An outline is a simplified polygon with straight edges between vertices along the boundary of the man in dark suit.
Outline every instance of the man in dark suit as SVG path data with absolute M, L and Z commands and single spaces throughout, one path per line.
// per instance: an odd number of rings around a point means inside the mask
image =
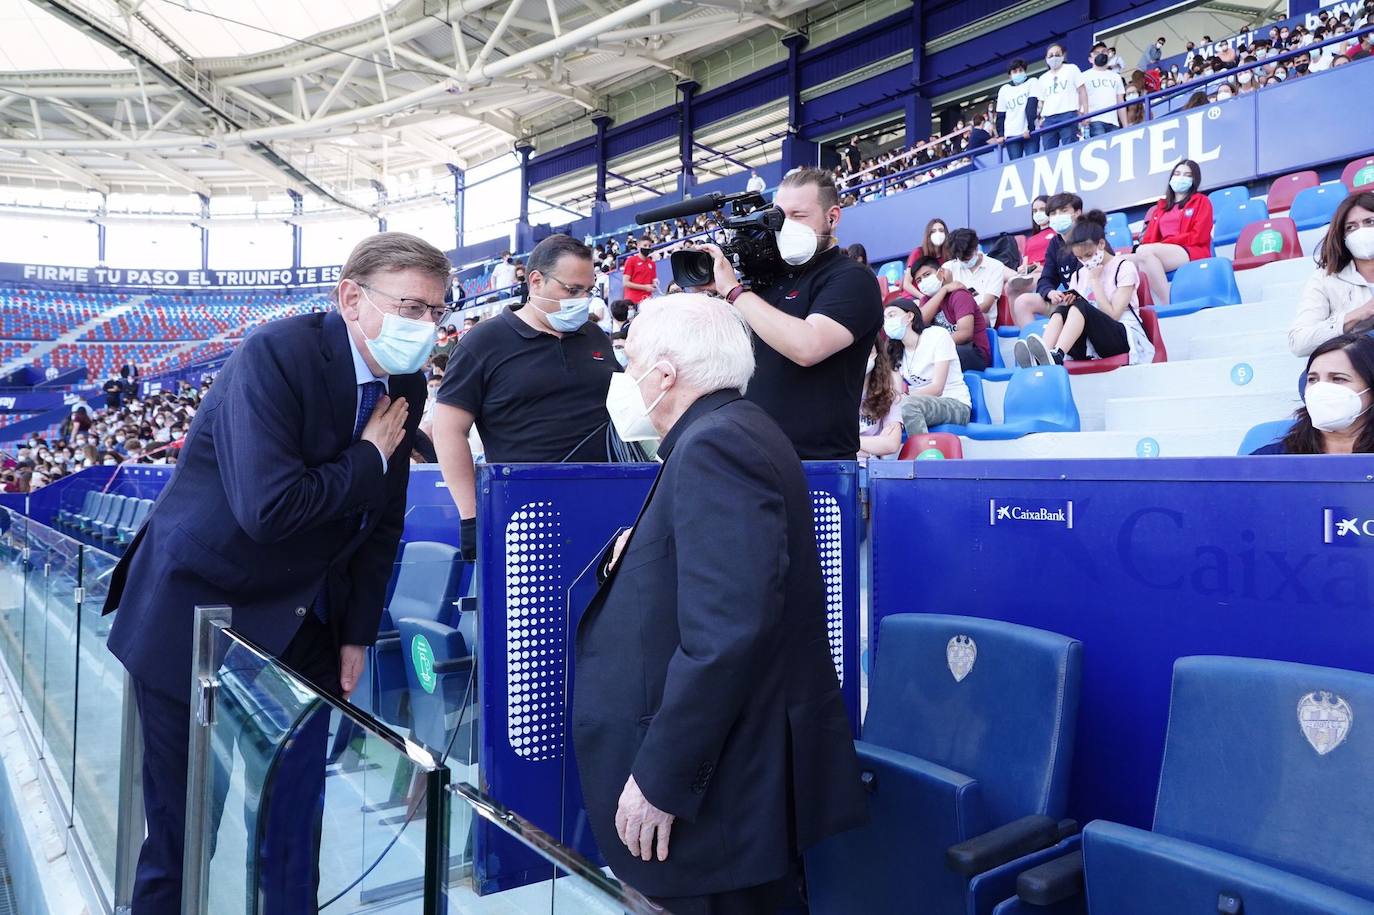
M 347 696 L 358 683 L 366 647 L 376 639 L 384 594 L 402 533 L 410 452 L 426 394 L 420 368 L 432 347 L 450 267 L 442 252 L 414 236 L 386 232 L 360 242 L 345 264 L 335 293 L 339 309 L 274 321 L 252 332 L 227 362 L 195 416 L 170 483 L 111 577 L 105 612 L 119 609 L 107 644 L 131 674 L 145 739 L 143 784 L 148 831 L 140 856 L 133 898 L 133 915 L 180 912 L 194 607 L 228 604 L 234 628 L 328 691 Z
M 614 376 L 607 404 L 620 436 L 631 441 L 658 432 L 663 466 L 633 528 L 619 537 L 605 561 L 604 582 L 577 625 L 573 742 L 591 825 L 602 853 L 616 875 L 677 915 L 726 915 L 774 912 L 788 897 L 800 851 L 830 835 L 862 824 L 867 815 L 852 738 L 827 640 L 824 590 L 807 481 L 790 440 L 758 406 L 740 397 L 755 367 L 748 330 L 731 306 L 703 295 L 676 295 L 648 301 L 629 332 L 627 372 Z

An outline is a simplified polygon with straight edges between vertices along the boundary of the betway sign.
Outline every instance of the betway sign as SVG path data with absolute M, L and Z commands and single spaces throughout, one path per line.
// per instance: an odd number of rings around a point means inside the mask
M 1028 166 L 1017 162 L 998 169 L 997 188 L 990 212 L 999 213 L 1010 207 L 1016 209 L 1020 217 L 1036 196 L 1067 192 L 1081 194 L 1091 207 L 1099 205 L 1092 195 L 1111 184 L 1133 183 L 1141 179 L 1150 179 L 1142 196 L 1161 195 L 1170 174 L 1181 159 L 1192 159 L 1202 165 L 1220 158 L 1222 151 L 1216 131 L 1209 141 L 1206 125 L 1209 119 L 1218 120 L 1220 105 L 1199 109 L 1182 116 L 1114 132 L 1090 141 L 1063 148 L 1029 160 Z

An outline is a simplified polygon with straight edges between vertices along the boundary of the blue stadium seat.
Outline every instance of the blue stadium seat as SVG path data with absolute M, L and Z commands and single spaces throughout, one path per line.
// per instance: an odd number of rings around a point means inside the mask
M 980 373 L 974 372 L 964 372 L 963 376 L 970 395 L 970 423 L 990 423 L 990 416 L 982 386 L 983 379 Z M 966 427 L 953 424 L 942 424 L 928 430 L 933 433 L 948 433 L 956 435 L 962 434 L 960 430 Z
M 1214 222 L 1212 241 L 1214 245 L 1234 244 L 1248 224 L 1269 219 L 1269 211 L 1264 201 L 1256 199 L 1242 200 L 1230 200 L 1219 206 L 1214 205 Z
M 981 373 L 984 380 L 992 382 L 1007 381 L 1015 367 L 1008 367 L 1003 359 L 999 343 L 999 337 L 1007 328 L 998 328 L 988 327 L 987 331 L 992 359 L 991 365 Z M 1009 330 L 1015 330 L 1014 326 Z
M 126 522 L 121 524 L 117 531 L 117 543 L 122 544 L 129 544 L 139 529 L 144 523 L 154 504 L 153 500 L 147 499 L 141 499 L 136 502 L 135 509 Z
M 1300 191 L 1294 199 L 1288 214 L 1299 230 L 1312 229 L 1328 225 L 1340 203 L 1348 194 L 1344 186 L 1338 183 L 1310 187 Z
M 1374 915 L 1374 766 L 1374 730 L 1353 720 L 1363 710 L 1374 709 L 1374 675 L 1270 660 L 1217 657 L 1186 657 L 1175 663 L 1168 727 L 1152 831 L 1096 820 L 1082 832 L 1083 876 L 1089 912 L 1116 915 L 1199 912 Z
M 1284 437 L 1292 427 L 1293 423 L 1292 419 L 1284 419 L 1275 421 L 1260 423 L 1249 429 L 1242 441 L 1237 452 L 1240 456 L 1249 455 L 1260 448 L 1278 441 Z
M 812 914 L 912 912 L 985 913 L 1012 893 L 1019 871 L 1068 850 L 1061 844 L 1073 827 L 1059 823 L 1066 806 L 1079 694 L 1082 646 L 1078 641 L 1046 631 L 993 620 L 934 614 L 893 614 L 882 620 L 874 656 L 867 714 L 857 748 L 870 795 L 870 824 L 822 842 L 805 856 Z
M 1073 397 L 1067 370 L 1062 366 L 1038 366 L 1014 372 L 1008 384 L 1003 406 L 1004 422 L 996 425 L 985 419 L 976 419 L 966 426 L 947 424 L 938 426 L 930 431 L 952 433 L 979 440 L 1008 440 L 1039 432 L 1077 432 L 1080 428 L 1080 419 Z
M 1241 303 L 1241 295 L 1235 280 L 1232 264 L 1229 259 L 1214 257 L 1185 263 L 1177 270 L 1170 286 L 1170 303 L 1166 305 L 1156 305 L 1157 316 L 1161 319 L 1194 313 L 1209 308 Z
M 98 525 L 106 521 L 108 516 L 117 504 L 116 500 L 122 500 L 123 496 L 117 496 L 111 493 L 101 493 L 98 498 L 94 513 L 81 520 L 79 530 L 84 533 L 92 533 L 97 529 Z
M 882 265 L 876 272 L 881 277 L 886 278 L 890 287 L 894 289 L 900 289 L 903 277 L 903 273 L 905 268 L 903 262 L 899 261 L 892 261 Z
M 1119 212 L 1108 214 L 1106 229 L 1106 239 L 1114 251 L 1121 252 L 1131 252 L 1133 244 L 1133 239 L 1126 214 Z
M 409 690 L 412 730 L 416 739 L 438 753 L 453 749 L 452 760 L 465 763 L 472 760 L 475 713 L 475 682 L 473 676 L 475 652 L 475 613 L 463 613 L 456 628 L 431 620 L 402 618 L 397 621 L 399 639 L 404 657 L 404 673 Z
M 119 503 L 118 508 L 108 515 L 105 521 L 97 525 L 94 534 L 101 541 L 113 541 L 117 539 L 119 528 L 130 521 L 139 501 L 131 497 L 115 496 Z
M 442 543 L 426 541 L 412 541 L 405 544 L 398 561 L 394 590 L 383 612 L 377 641 L 372 650 L 368 665 L 372 675 L 373 713 L 388 723 L 399 724 L 406 720 L 404 696 L 409 692 L 404 668 L 410 660 L 404 654 L 398 627 L 402 619 L 429 621 L 448 627 L 455 626 L 459 617 L 457 605 L 464 579 L 464 567 L 470 565 L 462 562 L 455 547 Z
M 1231 205 L 1251 199 L 1251 195 L 1248 187 L 1241 185 L 1217 189 L 1207 194 L 1215 212 L 1218 207 Z
M 57 525 L 61 528 L 69 528 L 75 526 L 81 518 L 89 517 L 93 509 L 99 494 L 97 490 L 92 489 L 86 491 L 80 509 L 60 509 L 57 518 Z

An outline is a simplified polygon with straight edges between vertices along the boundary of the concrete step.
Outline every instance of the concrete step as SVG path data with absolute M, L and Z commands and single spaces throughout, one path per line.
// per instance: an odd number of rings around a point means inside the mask
M 961 440 L 965 458 L 1008 459 L 1047 459 L 1230 456 L 1235 454 L 1250 426 L 1227 426 L 1208 430 L 1164 430 L 1147 435 L 1131 432 L 1088 431 L 1074 433 L 1040 433 L 1009 441 L 977 441 L 965 438 Z
M 1237 284 L 1242 294 L 1242 298 L 1245 302 L 1277 298 L 1274 291 L 1296 285 L 1299 289 L 1317 268 L 1310 256 L 1305 256 L 1268 264 L 1254 269 L 1237 271 L 1235 275 Z
M 1259 423 L 1281 419 L 1291 415 L 1300 404 L 1295 384 L 1289 393 L 1265 392 L 1109 398 L 1106 402 L 1104 429 L 1110 432 L 1132 432 L 1140 436 L 1158 437 L 1163 431 L 1176 430 L 1207 431 L 1215 428 L 1241 426 L 1248 428 Z
M 1243 361 L 1267 354 L 1289 353 L 1286 327 L 1281 329 L 1250 330 L 1246 324 L 1238 321 L 1237 328 L 1243 328 L 1228 334 L 1194 337 L 1189 344 L 1187 361 L 1225 357 L 1233 358 L 1237 361 Z

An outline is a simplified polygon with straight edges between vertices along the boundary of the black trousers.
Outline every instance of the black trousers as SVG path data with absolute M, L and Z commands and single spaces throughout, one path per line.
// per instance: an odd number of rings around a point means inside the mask
M 959 357 L 961 371 L 982 371 L 988 367 L 989 363 L 982 353 L 972 342 L 956 345 L 956 351 Z
M 776 915 L 789 899 L 795 878 L 790 876 L 781 880 L 759 886 L 702 896 L 655 898 L 651 900 L 672 915 Z
M 133 692 L 143 733 L 143 788 L 147 834 L 140 851 L 132 897 L 132 915 L 180 915 L 185 828 L 190 710 L 188 688 L 187 696 L 168 696 L 133 678 Z M 329 715 L 323 712 L 299 731 L 291 758 L 285 763 L 279 781 L 290 786 L 295 797 L 323 811 L 318 802 L 323 786 L 325 741 Z M 281 660 L 328 690 L 339 692 L 338 650 L 328 628 L 309 613 Z M 263 874 L 266 912 L 313 912 L 313 898 L 304 909 L 291 891 L 283 899 L 279 887 L 300 887 L 317 876 L 316 856 L 306 864 L 289 859 L 281 869 Z M 293 845 L 283 832 L 269 833 L 262 850 L 264 863 L 275 856 L 272 850 Z M 294 821 L 318 835 L 318 817 L 304 818 L 297 813 Z M 270 807 L 279 810 L 290 807 L 292 802 L 278 793 Z M 228 773 L 219 773 L 217 793 L 227 789 Z M 260 789 L 249 772 L 249 792 Z M 218 810 L 224 800 L 221 792 L 212 806 Z M 218 816 L 212 816 L 211 829 L 217 828 Z M 250 855 L 259 852 L 250 843 Z M 317 841 L 308 846 L 317 850 Z
M 1105 358 L 1128 353 L 1130 349 L 1126 326 L 1092 305 L 1076 299 L 1072 304 L 1061 305 L 1052 313 L 1066 320 L 1071 309 L 1079 311 L 1084 319 L 1085 329 L 1073 346 L 1066 352 L 1076 360 L 1088 359 L 1087 344 L 1091 343 L 1099 358 Z

